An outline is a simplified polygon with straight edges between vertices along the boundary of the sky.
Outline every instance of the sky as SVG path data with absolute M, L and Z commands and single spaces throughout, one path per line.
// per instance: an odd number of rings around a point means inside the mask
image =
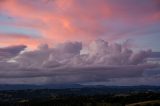
M 0 0 L 0 84 L 62 84 L 66 83 L 89 84 L 114 85 L 160 85 L 160 41 L 160 0 Z

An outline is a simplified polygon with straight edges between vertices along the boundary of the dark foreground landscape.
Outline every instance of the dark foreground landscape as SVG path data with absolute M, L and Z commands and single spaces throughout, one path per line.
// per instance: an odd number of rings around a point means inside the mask
M 160 87 L 156 86 L 104 86 L 85 86 L 75 85 L 71 88 L 63 86 L 47 86 L 47 88 L 44 88 L 40 86 L 27 86 L 29 87 L 22 85 L 15 86 L 3 85 L 4 86 L 0 86 L 0 106 L 125 106 L 123 105 L 132 106 L 160 106 Z M 13 88 L 11 89 L 6 89 L 8 88 Z

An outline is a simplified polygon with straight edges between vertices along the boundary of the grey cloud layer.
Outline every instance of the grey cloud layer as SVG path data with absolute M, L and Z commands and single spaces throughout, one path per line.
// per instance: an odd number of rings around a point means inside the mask
M 4 48 L 0 48 L 0 61 L 5 60 L 7 60 L 16 56 L 27 47 L 23 45 L 19 45 L 21 46 L 13 46 Z
M 97 40 L 88 45 L 84 45 L 79 42 L 68 42 L 58 45 L 53 48 L 49 48 L 48 45 L 41 45 L 37 50 L 31 51 L 26 51 L 20 54 L 20 52 L 24 50 L 25 46 L 8 47 L 6 48 L 0 49 L 0 53 L 6 52 L 11 55 L 4 58 L 0 58 L 0 84 L 2 80 L 8 82 L 11 78 L 18 83 L 25 83 L 25 82 L 29 83 L 37 82 L 37 79 L 39 79 L 39 83 L 77 83 L 98 82 L 109 81 L 110 79 L 117 78 L 127 78 L 142 77 L 145 70 L 151 70 L 159 67 L 159 64 L 148 63 L 147 58 L 151 55 L 152 51 L 151 50 L 135 52 L 131 49 L 129 49 L 126 45 L 122 44 L 110 44 L 103 40 Z M 9 61 L 11 58 L 14 62 Z M 35 79 L 35 81 L 31 81 L 31 79 Z

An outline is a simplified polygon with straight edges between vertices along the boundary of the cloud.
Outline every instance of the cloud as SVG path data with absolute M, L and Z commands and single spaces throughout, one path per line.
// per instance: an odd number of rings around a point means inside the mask
M 20 55 L 18 54 L 26 48 L 26 46 L 24 45 L 20 45 L 18 46 L 12 46 L 8 47 L 0 48 L 0 61 L 3 61 L 8 60 L 18 55 Z
M 0 5 L 0 26 L 7 26 L 5 27 L 13 26 L 5 32 L 12 32 L 10 34 L 0 31 L 0 46 L 5 48 L 0 48 L 0 83 L 15 83 L 54 83 L 73 82 L 77 83 L 109 81 L 109 80 L 114 78 L 125 79 L 132 79 L 143 76 L 144 72 L 149 69 L 153 69 L 159 67 L 159 53 L 152 52 L 151 50 L 146 50 L 136 51 L 130 48 L 132 46 L 127 43 L 126 44 L 112 43 L 116 40 L 120 41 L 125 39 L 132 38 L 138 40 L 140 35 L 146 36 L 151 35 L 152 37 L 157 39 L 154 35 L 159 33 L 160 6 L 159 0 L 136 0 L 132 1 L 124 0 L 48 0 L 50 1 L 42 0 L 1 0 Z M 40 38 L 35 38 L 33 32 L 40 34 Z M 30 29 L 29 32 L 22 31 L 21 28 Z M 100 40 L 96 40 L 98 37 L 109 41 Z M 23 51 L 27 46 L 30 51 Z M 37 48 L 39 44 L 45 44 Z M 139 78 L 143 80 L 147 78 Z M 12 46 L 14 45 L 21 45 L 19 46 Z M 16 28 L 16 30 L 12 31 L 12 30 Z M 144 42 L 138 42 L 141 44 Z M 94 42 L 90 41 L 95 40 Z M 4 47 L 9 46 L 11 47 Z
M 142 35 L 146 36 L 146 29 L 148 32 L 147 33 L 154 33 L 154 30 L 149 30 L 159 22 L 160 15 L 159 2 L 156 0 L 133 0 L 135 1 L 119 0 L 118 2 L 114 0 L 91 0 L 93 1 L 87 0 L 56 0 L 47 2 L 44 0 L 35 1 L 21 0 L 6 0 L 0 3 L 0 12 L 12 18 L 12 20 L 8 19 L 8 23 L 3 23 L 9 26 L 18 26 L 32 29 L 41 34 L 44 38 L 44 42 L 50 44 L 69 41 L 87 41 L 94 40 L 101 37 L 112 41 L 126 38 L 127 37 L 134 36 L 136 37 Z M 29 42 L 25 43 L 30 47 Z M 159 25 L 156 27 L 159 28 Z
M 8 34 L 0 33 L 0 39 L 1 37 L 0 42 L 0 44 L 2 47 L 5 46 L 21 45 L 23 45 L 27 44 L 27 46 L 31 49 L 36 49 L 39 44 L 43 43 L 42 39 L 34 38 L 27 36 L 29 35 L 19 34 Z
M 151 56 L 149 57 L 154 58 L 160 58 L 160 52 L 152 52 Z
M 50 47 L 46 44 L 38 46 L 38 50 L 26 51 L 20 54 L 18 53 L 23 50 L 25 46 L 18 46 L 8 50 L 8 48 L 0 49 L 2 51 L 13 52 L 14 56 L 14 62 L 4 61 L 0 63 L 0 69 L 1 67 L 0 76 L 0 82 L 5 80 L 8 81 L 12 79 L 18 83 L 26 82 L 27 83 L 33 79 L 35 79 L 35 84 L 37 81 L 37 79 L 40 79 L 39 84 L 50 83 L 80 83 L 97 82 L 101 82 L 105 81 L 106 82 L 114 78 L 130 78 L 141 77 L 146 70 L 150 69 L 154 69 L 160 66 L 158 65 L 160 64 L 148 63 L 146 59 L 150 56 L 151 50 L 147 51 L 142 51 L 136 52 L 129 48 L 125 45 L 116 43 L 117 44 L 111 44 L 103 40 L 96 40 L 91 43 L 92 44 L 86 45 L 79 42 L 69 42 L 58 44 L 54 47 Z

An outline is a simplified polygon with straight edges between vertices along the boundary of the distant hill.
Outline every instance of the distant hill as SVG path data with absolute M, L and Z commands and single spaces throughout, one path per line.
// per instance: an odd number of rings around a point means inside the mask
M 7 84 L 9 85 L 6 84 L 2 85 L 4 84 L 0 85 L 0 90 L 18 90 L 33 89 L 59 89 L 74 88 L 79 88 L 83 87 L 83 85 L 75 84 L 59 84 L 45 85 L 35 85 L 21 84 Z
M 99 89 L 97 90 L 104 91 L 108 91 L 108 92 L 112 91 L 115 92 L 113 91 L 117 92 L 119 91 L 121 92 L 126 91 L 124 92 L 131 91 L 156 91 L 160 92 L 160 86 L 112 86 L 96 85 L 88 85 L 72 84 L 58 84 L 42 85 L 28 85 L 24 84 L 23 86 L 23 84 L 7 85 L 3 84 L 5 85 L 1 84 L 3 85 L 0 85 L 0 90 L 18 90 L 33 89 L 81 89 L 79 88 L 83 89 L 88 90 L 92 89 L 93 91 Z

